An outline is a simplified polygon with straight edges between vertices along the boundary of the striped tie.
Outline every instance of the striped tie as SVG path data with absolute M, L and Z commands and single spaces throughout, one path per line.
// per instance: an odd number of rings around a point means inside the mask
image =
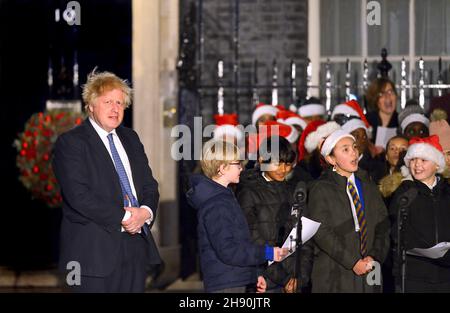
M 139 204 L 132 192 L 131 186 L 123 164 L 121 160 L 118 152 L 115 146 L 113 139 L 113 133 L 109 133 L 107 137 L 108 138 L 112 156 L 120 182 L 121 187 L 124 199 L 124 206 L 128 207 L 129 206 L 135 207 L 139 207 Z M 142 229 L 147 236 L 148 231 L 145 223 Z
M 367 252 L 367 223 L 366 221 L 364 208 L 363 208 L 359 197 L 355 187 L 349 180 L 347 184 L 348 190 L 349 190 L 352 197 L 356 212 L 360 229 L 359 233 L 360 237 L 360 250 L 362 257 L 366 256 Z

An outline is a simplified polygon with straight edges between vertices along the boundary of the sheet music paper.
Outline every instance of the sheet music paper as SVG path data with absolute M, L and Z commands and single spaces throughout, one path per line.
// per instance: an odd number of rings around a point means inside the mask
M 305 217 L 301 217 L 302 225 L 302 244 L 304 244 L 314 236 L 318 230 L 321 224 Z M 282 248 L 287 248 L 289 251 L 287 255 L 281 260 L 283 260 L 295 252 L 296 248 L 297 230 L 297 225 L 291 231 L 285 242 L 283 243 Z M 269 261 L 270 266 L 274 261 Z
M 416 256 L 420 256 L 429 258 L 434 259 L 440 258 L 444 256 L 450 248 L 450 242 L 442 242 L 432 247 L 427 249 L 415 248 L 408 251 L 407 250 L 407 254 Z
M 385 149 L 388 141 L 397 134 L 397 129 L 395 128 L 389 128 L 385 127 L 379 126 L 377 128 L 377 133 L 375 142 L 375 146 L 379 146 Z

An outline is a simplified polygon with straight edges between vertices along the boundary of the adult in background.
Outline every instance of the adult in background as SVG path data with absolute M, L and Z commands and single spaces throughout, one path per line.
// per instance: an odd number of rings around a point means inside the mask
M 372 110 L 366 114 L 367 119 L 373 128 L 372 133 L 372 140 L 374 144 L 376 142 L 378 127 L 383 127 L 391 129 L 393 131 L 397 129 L 399 125 L 398 122 L 398 115 L 396 111 L 397 101 L 397 94 L 394 83 L 390 80 L 386 78 L 376 78 L 369 86 L 366 95 L 369 107 Z M 373 155 L 377 155 L 384 151 L 384 147 L 375 146 L 372 152 Z

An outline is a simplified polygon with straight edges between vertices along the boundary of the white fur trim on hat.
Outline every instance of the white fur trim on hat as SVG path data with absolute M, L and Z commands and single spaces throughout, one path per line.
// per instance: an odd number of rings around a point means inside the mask
M 293 105 L 295 104 L 290 104 L 289 106 L 289 110 L 292 112 L 297 113 L 297 106 Z
M 273 115 L 271 116 L 276 116 L 278 111 L 278 110 L 275 106 L 269 105 L 263 105 L 256 108 L 252 115 L 252 124 L 255 125 L 256 125 L 257 120 L 262 116 L 266 114 Z
M 333 149 L 337 142 L 343 138 L 352 138 L 355 142 L 355 138 L 352 135 L 345 131 L 341 129 L 335 131 L 327 137 L 322 146 L 321 151 L 322 156 L 325 157 L 329 155 Z
M 301 118 L 294 116 L 293 116 L 286 119 L 279 119 L 276 121 L 289 125 L 296 125 L 300 126 L 303 130 L 305 129 L 307 125 L 306 121 Z
M 441 173 L 444 171 L 446 163 L 445 162 L 445 158 L 443 153 L 431 145 L 426 143 L 416 143 L 409 146 L 406 154 L 404 158 L 405 165 L 409 168 L 411 159 L 415 158 L 419 158 L 431 161 L 437 164 L 439 168 L 436 172 Z
M 307 153 L 312 153 L 318 146 L 320 144 L 321 140 L 327 137 L 332 133 L 337 130 L 341 129 L 341 127 L 336 122 L 332 121 L 331 121 L 318 127 L 316 131 L 312 132 L 306 137 L 305 142 L 305 149 L 309 152 Z
M 418 113 L 415 113 L 408 116 L 402 121 L 401 126 L 402 132 L 404 132 L 407 126 L 412 123 L 415 122 L 419 122 L 425 124 L 428 128 L 429 126 L 429 119 L 427 118 L 422 114 Z
M 321 104 L 305 104 L 307 105 L 302 105 L 298 110 L 298 114 L 302 117 L 308 117 L 318 115 L 325 115 L 325 106 L 324 106 Z
M 404 165 L 402 167 L 401 165 L 400 171 L 404 179 L 405 178 L 407 177 L 410 176 L 410 172 L 408 167 Z
M 351 116 L 360 117 L 357 111 L 345 104 L 340 104 L 336 106 L 335 106 L 332 112 L 331 119 L 332 119 L 338 114 L 343 114 Z
M 287 137 L 285 138 L 291 143 L 292 143 L 296 142 L 300 135 L 300 134 L 296 128 L 292 125 L 288 125 L 291 129 L 291 131 Z
M 241 130 L 235 126 L 226 124 L 226 125 L 217 126 L 214 130 L 214 134 L 213 138 L 216 139 L 221 139 L 224 135 L 234 137 L 239 141 L 243 138 L 243 134 Z
M 355 130 L 361 128 L 363 128 L 366 132 L 366 133 L 368 137 L 369 133 L 367 128 L 362 120 L 358 119 L 352 119 L 343 124 L 341 128 L 349 133 L 350 133 Z

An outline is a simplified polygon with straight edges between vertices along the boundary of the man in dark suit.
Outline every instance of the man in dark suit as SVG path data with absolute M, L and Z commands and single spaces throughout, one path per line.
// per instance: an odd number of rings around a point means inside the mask
M 89 116 L 81 125 L 65 133 L 58 138 L 54 150 L 53 168 L 62 192 L 63 202 L 63 215 L 61 227 L 60 269 L 64 270 L 69 269 L 67 265 L 72 261 L 78 262 L 80 270 L 80 284 L 72 286 L 74 291 L 81 292 L 144 292 L 148 266 L 159 264 L 161 260 L 150 230 L 154 220 L 159 200 L 158 183 L 153 177 L 143 146 L 136 133 L 131 129 L 121 126 L 125 108 L 129 106 L 131 101 L 131 89 L 125 81 L 108 72 L 97 73 L 93 72 L 83 88 L 83 100 Z

